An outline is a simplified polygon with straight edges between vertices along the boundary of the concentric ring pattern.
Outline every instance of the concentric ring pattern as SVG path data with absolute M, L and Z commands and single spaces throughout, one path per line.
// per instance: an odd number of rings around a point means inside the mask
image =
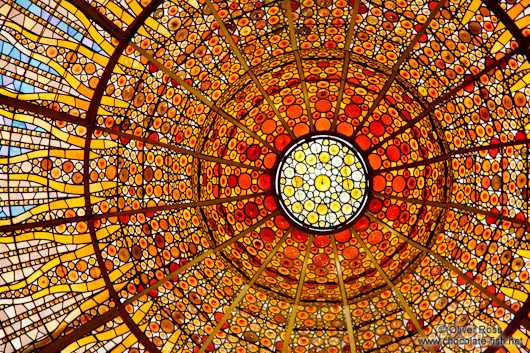
M 528 165 L 530 73 L 530 5 L 528 1 L 458 0 L 424 1 L 293 0 L 289 1 L 135 0 L 5 0 L 0 3 L 0 250 L 0 351 L 5 352 L 266 352 L 327 353 L 350 352 L 528 352 L 530 326 Z M 274 170 L 293 141 L 316 135 L 337 136 L 356 147 L 367 168 L 367 204 L 349 227 L 321 235 L 291 222 L 279 208 Z M 445 329 L 456 325 L 487 329 L 491 337 L 517 338 L 523 346 L 482 343 L 463 345 L 441 342 Z

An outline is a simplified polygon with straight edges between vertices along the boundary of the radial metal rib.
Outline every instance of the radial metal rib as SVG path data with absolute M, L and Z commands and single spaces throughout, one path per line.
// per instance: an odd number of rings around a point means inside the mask
M 110 34 L 118 40 L 123 40 L 125 37 L 125 33 L 116 25 L 103 14 L 99 12 L 96 8 L 90 5 L 88 1 L 84 0 L 67 0 L 71 3 L 87 17 L 87 18 L 92 20 L 100 26 Z
M 357 345 L 356 340 L 354 335 L 352 319 L 348 302 L 347 293 L 342 273 L 341 263 L 339 257 L 337 248 L 335 235 L 330 236 L 334 255 L 335 259 L 335 264 L 337 271 L 338 278 L 342 301 L 344 314 L 347 327 L 348 335 L 351 351 L 351 352 L 356 353 L 357 351 Z
M 191 260 L 168 275 L 149 286 L 124 302 L 125 305 L 130 304 L 148 293 L 154 289 L 158 288 L 159 286 L 175 277 L 210 256 L 215 254 L 229 246 L 253 231 L 278 214 L 280 213 L 277 211 L 270 214 L 259 221 L 247 229 L 212 249 L 206 251 Z
M 4 104 L 11 107 L 18 109 L 24 110 L 30 112 L 55 120 L 69 122 L 78 125 L 86 127 L 88 124 L 88 120 L 68 114 L 61 111 L 57 111 L 40 105 L 30 103 L 30 101 L 26 101 L 4 95 L 0 94 L 0 104 Z
M 376 150 L 388 141 L 394 138 L 416 124 L 418 122 L 431 114 L 432 111 L 438 106 L 446 102 L 467 86 L 479 79 L 488 72 L 494 69 L 498 66 L 507 61 L 515 55 L 521 53 L 521 47 L 513 50 L 500 59 L 489 65 L 484 69 L 478 73 L 468 78 L 451 90 L 440 97 L 430 104 L 428 108 L 421 113 L 415 118 L 385 138 L 370 150 Z
M 517 313 L 513 320 L 512 320 L 504 330 L 501 335 L 497 336 L 504 338 L 506 342 L 510 337 L 512 337 L 515 332 L 523 326 L 527 331 L 530 330 L 530 326 L 528 322 L 528 316 L 530 312 L 530 300 L 527 300 Z M 499 351 L 501 347 L 497 345 L 491 345 L 482 353 L 494 353 Z
M 310 255 L 310 251 L 313 243 L 314 235 L 311 234 L 307 243 L 307 247 L 300 277 L 294 302 L 291 311 L 288 325 L 285 338 L 283 342 L 283 345 L 281 353 L 287 353 L 290 343 L 291 337 L 294 327 L 296 320 L 298 309 L 300 305 L 300 301 L 303 287 L 305 282 L 305 278 Z
M 215 112 L 246 133 L 262 143 L 262 144 L 279 155 L 280 151 L 275 148 L 275 147 L 237 120 L 220 108 L 215 105 L 215 103 L 210 100 L 172 71 L 146 51 L 133 42 L 132 41 L 128 44 L 143 56 L 183 87 L 190 93 Z
M 500 2 L 493 0 L 483 0 L 483 2 L 489 10 L 491 10 L 495 15 L 504 25 L 516 40 L 518 45 L 521 46 L 528 60 L 530 61 L 530 40 L 523 32 L 518 26 L 515 22 L 505 10 L 500 6 Z
M 524 225 L 530 228 L 530 222 L 524 220 L 520 220 L 515 218 L 502 215 L 491 212 L 478 209 L 470 206 L 453 203 L 447 203 L 415 199 L 384 194 L 375 192 L 373 195 L 378 197 L 397 200 L 410 203 L 426 205 L 447 209 L 452 208 L 463 210 L 471 213 L 483 215 L 484 216 L 506 221 L 516 224 Z
M 247 199 L 251 199 L 262 196 L 267 196 L 272 194 L 271 190 L 266 192 L 264 192 L 247 195 L 240 195 L 231 197 L 214 199 L 210 200 L 200 201 L 186 202 L 149 207 L 137 209 L 125 210 L 117 212 L 113 212 L 104 214 L 94 214 L 93 217 L 95 219 L 99 219 L 129 215 L 141 213 L 148 213 L 162 211 L 172 210 L 176 210 L 193 207 L 199 207 L 206 206 L 215 205 L 226 202 L 238 201 Z
M 369 218 L 387 230 L 415 248 L 429 255 L 434 258 L 449 270 L 454 272 L 468 283 L 477 289 L 483 294 L 503 308 L 513 314 L 517 313 L 516 311 L 492 293 L 487 290 L 477 282 L 470 277 L 461 270 L 449 262 L 439 254 L 404 235 L 398 232 L 371 214 L 367 213 Z
M 428 18 L 417 33 L 409 44 L 406 49 L 400 56 L 398 60 L 393 67 L 391 76 L 390 76 L 381 90 L 379 94 L 372 104 L 365 116 L 365 121 L 359 124 L 355 130 L 352 136 L 355 137 L 364 124 L 364 123 L 373 113 L 382 99 L 384 98 L 387 92 L 392 85 L 399 72 L 400 67 L 410 54 L 422 35 L 423 35 L 436 15 L 438 15 L 441 8 L 447 0 L 439 0 L 435 8 L 431 12 Z
M 261 83 L 258 78 L 255 74 L 253 70 L 248 64 L 246 59 L 241 52 L 236 44 L 229 31 L 225 25 L 223 21 L 211 0 L 206 0 L 207 5 L 212 13 L 216 21 L 223 33 L 234 54 L 245 71 L 248 74 L 275 114 L 285 130 L 291 137 L 293 140 L 295 137 L 291 129 L 283 118 L 277 107 L 272 100 L 270 96 Z
M 15 224 L 0 226 L 0 233 L 3 233 L 4 237 L 7 233 L 20 230 L 35 228 L 40 228 L 55 227 L 55 226 L 67 223 L 74 223 L 86 221 L 90 218 L 86 216 L 82 216 L 67 218 L 59 218 L 46 221 L 34 222 L 30 222 Z
M 306 107 L 306 110 L 308 117 L 309 126 L 311 131 L 314 131 L 315 129 L 310 103 L 307 85 L 307 82 L 305 78 L 305 72 L 303 66 L 303 64 L 298 47 L 294 22 L 291 4 L 291 0 L 285 0 L 283 2 L 286 12 L 286 20 L 288 21 L 289 31 L 290 40 L 293 53 L 296 63 L 299 76 L 301 82 L 301 86 Z
M 356 239 L 362 247 L 365 253 L 387 285 L 387 286 L 393 290 L 401 305 L 409 317 L 416 329 L 418 333 L 422 338 L 427 339 L 427 337 L 421 326 L 414 313 L 408 304 L 405 298 L 399 289 L 393 283 L 381 267 L 367 246 L 353 227 L 351 230 L 354 235 Z M 427 348 L 431 353 L 436 353 L 433 347 L 429 345 Z
M 253 276 L 251 280 L 244 286 L 238 296 L 234 300 L 221 319 L 217 324 L 206 340 L 203 345 L 197 353 L 204 353 L 209 345 L 210 345 L 221 328 L 226 321 L 228 320 L 232 313 L 244 298 L 248 291 L 254 284 L 258 279 L 267 266 L 276 254 L 285 241 L 292 230 L 291 228 L 287 231 L 286 231 L 282 237 L 261 265 L 258 270 Z
M 343 69 L 341 77 L 341 83 L 339 88 L 334 116 L 331 128 L 332 131 L 336 131 L 338 123 L 338 118 L 341 107 L 342 99 L 344 92 L 349 70 L 350 56 L 351 55 L 350 48 L 353 36 L 353 33 L 357 25 L 357 21 L 356 21 L 360 4 L 360 0 L 356 0 L 354 5 L 351 19 L 348 31 L 344 45 L 344 58 Z
M 451 151 L 443 155 L 436 157 L 415 162 L 387 168 L 375 171 L 380 174 L 396 170 L 406 169 L 415 167 L 419 166 L 423 166 L 431 164 L 438 162 L 444 161 L 451 158 L 456 155 L 463 155 L 484 150 L 498 149 L 510 146 L 526 146 L 530 143 L 530 139 L 523 139 L 519 140 L 511 140 L 495 144 L 487 145 L 483 145 L 475 147 L 462 149 Z
M 95 131 L 96 130 L 100 131 L 141 142 L 174 151 L 180 154 L 192 156 L 198 159 L 215 162 L 228 165 L 236 166 L 241 168 L 254 170 L 264 172 L 268 172 L 268 170 L 259 167 L 238 162 L 231 160 L 207 155 L 183 148 L 175 146 L 171 144 L 163 142 L 153 140 L 143 137 L 126 133 L 121 131 L 117 131 L 109 128 L 101 127 L 95 127 Z

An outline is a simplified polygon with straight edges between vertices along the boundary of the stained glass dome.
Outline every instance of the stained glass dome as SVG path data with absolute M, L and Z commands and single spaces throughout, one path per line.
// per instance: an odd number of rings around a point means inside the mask
M 365 1 L 353 0 L 228 1 L 198 0 L 2 0 L 0 10 L 0 352 L 227 353 L 530 352 L 529 142 L 530 136 L 530 0 Z

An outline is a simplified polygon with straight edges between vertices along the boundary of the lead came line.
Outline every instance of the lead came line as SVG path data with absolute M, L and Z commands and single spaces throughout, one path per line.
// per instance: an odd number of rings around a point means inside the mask
M 124 215 L 129 215 L 141 213 L 152 212 L 176 210 L 193 207 L 199 207 L 206 206 L 215 205 L 226 202 L 239 201 L 241 200 L 252 199 L 262 196 L 267 196 L 273 194 L 269 191 L 263 192 L 254 194 L 234 196 L 225 198 L 220 198 L 202 201 L 185 202 L 173 204 L 166 204 L 152 207 L 148 207 L 137 209 L 125 210 L 118 212 L 106 213 L 99 213 L 92 216 L 93 219 L 106 219 L 112 217 L 116 217 Z

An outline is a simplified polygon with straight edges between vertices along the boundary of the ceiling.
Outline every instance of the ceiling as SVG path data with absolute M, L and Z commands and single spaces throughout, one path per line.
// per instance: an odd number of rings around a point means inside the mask
M 528 165 L 530 72 L 530 1 L 353 1 L 336 0 L 274 1 L 46 0 L 2 0 L 0 12 L 0 352 L 276 352 L 317 353 L 360 352 L 526 352 L 529 348 L 529 197 Z M 289 221 L 275 187 L 275 172 L 291 146 L 309 137 L 330 135 L 348 141 L 366 166 L 366 203 L 352 223 L 321 234 Z M 525 347 L 484 343 L 461 346 L 449 343 L 423 346 L 419 339 L 448 337 L 444 329 L 458 327 L 486 328 L 492 337 L 517 338 Z

